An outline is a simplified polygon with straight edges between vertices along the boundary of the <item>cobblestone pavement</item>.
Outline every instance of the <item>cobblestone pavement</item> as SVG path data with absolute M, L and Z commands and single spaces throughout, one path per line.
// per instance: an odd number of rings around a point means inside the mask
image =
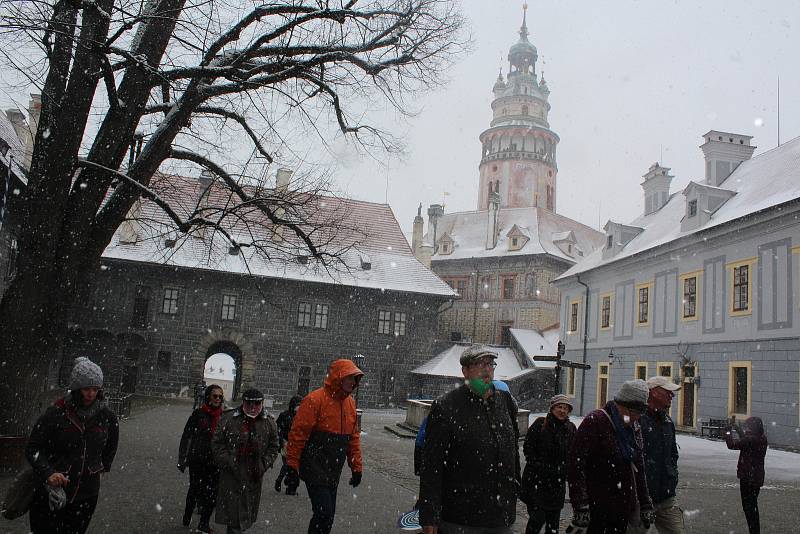
M 112 471 L 103 480 L 99 505 L 89 532 L 93 534 L 186 533 L 190 530 L 179 525 L 189 478 L 175 468 L 179 437 L 192 406 L 182 401 L 165 401 L 122 422 L 120 449 Z M 413 507 L 419 483 L 413 473 L 413 440 L 397 437 L 383 430 L 384 425 L 391 425 L 405 417 L 403 411 L 366 411 L 363 423 L 365 434 L 362 441 L 365 460 L 365 472 L 363 484 L 355 490 L 346 485 L 347 473 L 340 484 L 334 533 L 377 534 L 396 532 L 395 523 L 400 513 Z M 688 458 L 682 459 L 679 500 L 687 514 L 686 531 L 692 533 L 746 533 L 745 521 L 739 501 L 738 485 L 733 473 L 721 474 L 709 471 Z M 277 471 L 273 469 L 265 478 L 258 524 L 247 532 L 292 534 L 305 532 L 310 515 L 310 505 L 302 485 L 296 498 L 276 493 L 271 486 Z M 762 491 L 760 501 L 763 533 L 783 534 L 797 532 L 800 521 L 800 480 L 784 480 L 768 484 Z M 27 533 L 27 517 L 11 522 L 0 519 L 0 533 L 19 534 Z M 516 528 L 519 534 L 523 533 L 527 517 L 521 505 Z M 8 476 L 0 477 L 0 491 L 4 492 L 10 481 Z M 224 532 L 224 527 L 216 525 L 215 532 Z

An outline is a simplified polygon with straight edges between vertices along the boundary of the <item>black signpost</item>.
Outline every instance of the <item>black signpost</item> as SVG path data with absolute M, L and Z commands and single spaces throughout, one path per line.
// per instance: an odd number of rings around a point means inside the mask
M 589 364 L 585 364 L 562 359 L 565 352 L 565 345 L 559 339 L 557 349 L 557 354 L 554 356 L 543 356 L 545 355 L 534 356 L 534 361 L 547 361 L 556 362 L 555 376 L 556 380 L 555 393 L 559 394 L 560 392 L 561 367 L 580 369 L 585 371 L 592 368 Z

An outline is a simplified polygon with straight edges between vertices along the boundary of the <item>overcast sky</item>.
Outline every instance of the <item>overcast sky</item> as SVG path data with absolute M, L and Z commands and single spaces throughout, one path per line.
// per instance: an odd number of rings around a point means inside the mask
M 531 42 L 538 48 L 537 74 L 544 71 L 551 92 L 549 124 L 561 139 L 558 149 L 557 211 L 596 228 L 610 219 L 628 223 L 642 211 L 641 177 L 652 163 L 661 160 L 676 175 L 671 191 L 678 191 L 690 181 L 704 179 L 700 136 L 710 129 L 753 135 L 757 154 L 777 146 L 777 77 L 781 80 L 781 139 L 785 141 L 800 135 L 800 2 L 793 0 L 758 2 L 738 0 L 639 0 L 529 0 L 528 21 Z M 404 231 L 409 234 L 417 204 L 445 203 L 447 212 L 476 209 L 480 152 L 479 135 L 490 123 L 491 90 L 500 68 L 508 72 L 507 51 L 519 38 L 523 2 L 519 0 L 460 0 L 474 40 L 473 51 L 448 72 L 449 85 L 416 101 L 417 115 L 410 119 L 384 118 L 394 133 L 405 134 L 408 149 L 401 158 L 379 154 L 373 159 L 359 155 L 335 142 L 335 186 L 353 198 L 379 202 L 388 199 Z M 0 90 L 0 104 L 7 108 L 13 100 L 27 104 L 27 90 L 12 94 Z
M 677 191 L 690 181 L 704 179 L 704 164 L 699 146 L 704 132 L 713 129 L 753 135 L 757 154 L 776 146 L 777 79 L 780 75 L 782 142 L 800 135 L 800 3 L 793 0 L 765 2 L 739 1 L 625 1 L 529 0 L 528 21 L 531 42 L 539 49 L 538 73 L 544 71 L 551 93 L 550 126 L 561 138 L 558 148 L 557 211 L 594 227 L 610 218 L 627 223 L 643 210 L 641 178 L 651 164 L 661 159 L 676 177 L 670 191 Z M 389 179 L 388 199 L 405 232 L 409 233 L 417 205 L 445 201 L 447 212 L 476 209 L 480 152 L 479 134 L 489 126 L 491 90 L 500 66 L 507 72 L 507 50 L 517 41 L 523 2 L 515 0 L 463 0 L 464 15 L 470 20 L 475 50 L 452 70 L 448 87 L 422 100 L 420 115 L 397 128 L 408 128 L 406 161 L 389 160 L 388 168 L 372 164 L 358 164 L 346 157 L 337 177 L 351 196 L 383 203 L 387 174 Z

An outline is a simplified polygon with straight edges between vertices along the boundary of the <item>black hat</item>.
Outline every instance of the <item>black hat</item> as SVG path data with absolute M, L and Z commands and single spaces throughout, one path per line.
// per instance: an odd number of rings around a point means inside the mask
M 259 390 L 254 388 L 250 388 L 243 393 L 242 398 L 243 401 L 253 402 L 262 401 L 264 400 L 264 396 Z

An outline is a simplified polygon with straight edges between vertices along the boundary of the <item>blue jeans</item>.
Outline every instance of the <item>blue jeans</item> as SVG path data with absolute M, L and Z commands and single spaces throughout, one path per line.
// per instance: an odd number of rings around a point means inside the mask
M 308 534 L 330 534 L 333 525 L 335 513 L 337 493 L 337 488 L 306 483 L 307 491 L 312 504 L 312 512 L 313 514 L 308 527 Z

